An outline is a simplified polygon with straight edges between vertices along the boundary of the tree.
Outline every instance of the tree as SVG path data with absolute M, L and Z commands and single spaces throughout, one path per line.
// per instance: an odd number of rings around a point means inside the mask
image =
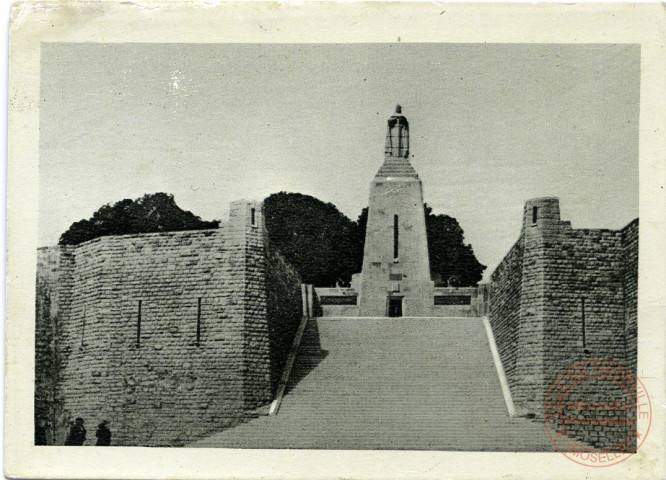
M 270 241 L 299 273 L 303 281 L 322 287 L 331 287 L 339 283 L 345 285 L 351 280 L 351 274 L 360 271 L 360 267 L 357 238 L 357 224 L 341 213 L 332 203 L 325 203 L 311 196 L 294 193 L 280 192 L 270 195 L 264 202 L 264 217 Z
M 280 192 L 269 196 L 264 202 L 264 215 L 269 238 L 273 245 L 299 273 L 303 281 L 322 287 L 349 284 L 352 274 L 361 271 L 368 209 L 363 209 L 356 222 L 349 219 L 334 206 L 311 196 L 295 193 Z M 125 234 L 217 228 L 220 221 L 203 221 L 189 211 L 184 211 L 177 206 L 172 195 L 164 193 L 154 193 L 132 201 L 128 199 L 101 207 L 90 219 L 76 222 L 60 237 L 60 245 L 75 245 L 101 236 Z M 476 285 L 481 279 L 485 267 L 478 262 L 470 245 L 464 243 L 464 234 L 457 221 L 446 215 L 434 215 L 431 208 L 425 205 L 426 225 L 432 277 L 440 284 L 462 286 Z
M 455 218 L 441 214 L 436 215 L 432 213 L 432 208 L 425 204 L 424 208 L 431 274 L 437 285 L 464 286 L 474 286 L 481 280 L 486 267 L 477 260 L 470 245 L 464 243 L 464 233 Z M 368 211 L 367 207 L 362 210 L 357 222 L 358 235 L 361 240 L 361 252 L 362 252 L 367 221 Z
M 368 207 L 364 207 L 356 221 L 355 236 L 354 240 L 356 247 L 356 257 L 355 259 L 358 267 L 357 271 L 360 272 L 362 268 L 364 251 L 365 239 L 368 216 Z
M 487 268 L 476 259 L 471 244 L 464 244 L 464 233 L 455 218 L 442 214 L 434 215 L 431 208 L 425 205 L 426 225 L 431 273 L 436 280 L 438 275 L 442 285 L 459 286 L 475 286 L 483 278 L 483 271 Z
M 59 245 L 75 245 L 99 237 L 113 235 L 207 229 L 218 228 L 219 220 L 204 221 L 190 212 L 183 210 L 177 206 L 172 195 L 164 193 L 146 194 L 137 200 L 125 199 L 112 205 L 108 204 L 103 206 L 95 212 L 89 220 L 81 220 L 72 224 L 67 231 L 62 234 L 59 241 Z

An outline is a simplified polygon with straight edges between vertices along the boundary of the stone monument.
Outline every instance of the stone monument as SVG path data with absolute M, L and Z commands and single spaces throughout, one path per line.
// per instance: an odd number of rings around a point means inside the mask
M 371 183 L 362 272 L 353 279 L 352 285 L 359 294 L 358 301 L 359 317 L 403 316 L 430 316 L 433 312 L 434 283 L 431 279 L 428 253 L 422 183 L 409 161 L 409 124 L 399 104 L 395 112 L 388 120 L 384 161 Z

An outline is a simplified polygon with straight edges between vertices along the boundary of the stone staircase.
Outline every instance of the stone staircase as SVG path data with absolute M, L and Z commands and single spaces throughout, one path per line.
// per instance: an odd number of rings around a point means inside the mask
M 466 450 L 503 451 L 554 451 L 543 426 L 531 420 L 509 417 L 481 318 L 332 318 L 312 319 L 307 326 L 278 416 L 263 416 L 206 438 L 190 446 L 206 447 L 273 448 Z

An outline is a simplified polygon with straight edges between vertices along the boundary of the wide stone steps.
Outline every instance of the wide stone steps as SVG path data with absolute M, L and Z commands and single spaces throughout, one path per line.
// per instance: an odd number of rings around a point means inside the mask
M 327 318 L 312 319 L 307 326 L 279 413 L 274 417 L 261 417 L 214 435 L 193 445 L 254 448 L 395 449 L 544 451 L 553 449 L 542 425 L 525 419 L 509 418 L 481 318 Z

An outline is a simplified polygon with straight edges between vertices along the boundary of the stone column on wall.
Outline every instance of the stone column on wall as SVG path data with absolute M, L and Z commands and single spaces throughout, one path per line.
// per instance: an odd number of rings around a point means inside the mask
M 637 373 L 637 318 L 638 292 L 639 226 L 638 218 L 622 228 L 623 264 L 623 276 L 625 320 L 624 330 L 625 340 L 626 361 L 628 367 Z
M 73 247 L 62 246 L 39 248 L 37 262 L 35 338 L 35 422 L 47 422 L 47 441 L 51 444 L 62 444 L 67 431 L 68 418 L 64 409 L 64 400 L 59 384 L 66 359 L 62 351 L 63 341 L 63 329 L 70 314 L 71 304 L 72 275 L 74 266 Z
M 557 234 L 560 220 L 559 200 L 554 197 L 544 197 L 528 200 L 524 205 L 522 229 L 523 246 L 520 311 L 517 335 L 517 355 L 515 369 L 516 388 L 514 401 L 529 412 L 538 412 L 542 410 L 544 397 L 544 367 L 545 333 L 546 302 L 544 286 L 546 281 L 546 274 L 549 244 Z
M 243 368 L 242 375 L 244 408 L 251 409 L 266 403 L 272 399 L 271 376 L 270 336 L 268 324 L 266 270 L 266 243 L 262 202 L 244 201 L 231 202 L 228 230 L 238 252 L 234 261 L 242 266 L 243 275 L 238 278 L 240 282 L 239 297 L 243 303 Z

